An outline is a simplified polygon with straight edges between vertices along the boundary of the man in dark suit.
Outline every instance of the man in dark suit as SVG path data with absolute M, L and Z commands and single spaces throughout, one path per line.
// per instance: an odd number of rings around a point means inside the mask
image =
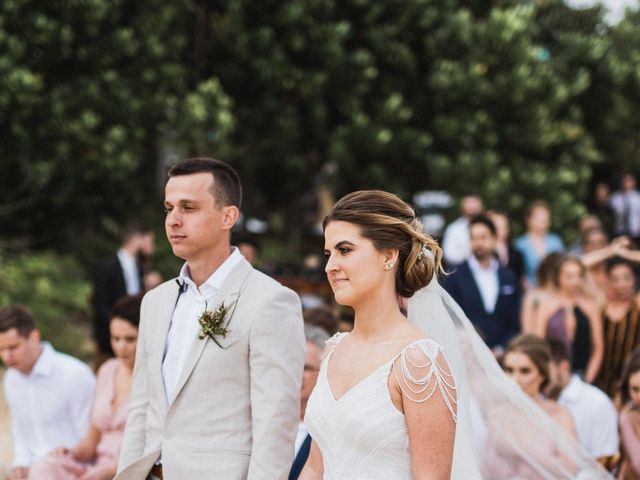
M 124 232 L 122 244 L 117 253 L 101 261 L 95 272 L 93 281 L 94 285 L 93 299 L 94 315 L 93 333 L 99 353 L 105 356 L 112 356 L 113 354 L 110 343 L 109 324 L 110 310 L 117 300 L 126 295 L 136 295 L 143 290 L 143 278 L 147 264 L 153 254 L 154 246 L 154 232 L 148 227 L 138 224 L 131 224 Z
M 518 280 L 513 271 L 501 265 L 495 255 L 496 239 L 496 228 L 489 218 L 484 215 L 479 215 L 470 221 L 470 239 L 472 254 L 450 275 L 445 278 L 443 285 L 467 315 L 487 344 L 497 356 L 501 354 L 509 340 L 519 332 L 520 289 Z

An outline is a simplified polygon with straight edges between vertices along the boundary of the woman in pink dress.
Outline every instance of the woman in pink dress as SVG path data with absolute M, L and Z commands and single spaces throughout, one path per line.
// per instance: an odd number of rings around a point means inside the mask
M 115 476 L 121 442 L 127 418 L 131 389 L 131 380 L 135 356 L 141 296 L 124 297 L 114 305 L 109 327 L 112 347 L 116 357 L 105 362 L 98 371 L 95 397 L 89 430 L 83 439 L 73 449 L 60 448 L 51 452 L 49 456 L 35 464 L 30 470 L 29 480 L 110 480 Z

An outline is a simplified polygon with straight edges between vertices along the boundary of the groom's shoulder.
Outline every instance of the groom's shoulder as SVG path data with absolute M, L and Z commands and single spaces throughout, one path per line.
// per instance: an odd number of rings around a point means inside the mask
M 165 295 L 178 289 L 177 281 L 177 277 L 175 277 L 162 283 L 154 288 L 145 293 L 143 301 L 147 301 L 150 299 L 161 297 Z
M 248 286 L 251 290 L 269 295 L 279 294 L 292 295 L 298 296 L 293 290 L 283 285 L 278 281 L 272 277 L 254 268 L 249 277 Z

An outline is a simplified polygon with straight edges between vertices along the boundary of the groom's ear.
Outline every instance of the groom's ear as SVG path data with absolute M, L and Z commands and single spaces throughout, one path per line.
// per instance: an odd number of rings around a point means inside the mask
M 231 230 L 236 224 L 239 218 L 240 213 L 239 209 L 235 206 L 227 206 L 223 208 L 223 217 L 222 226 L 223 230 Z

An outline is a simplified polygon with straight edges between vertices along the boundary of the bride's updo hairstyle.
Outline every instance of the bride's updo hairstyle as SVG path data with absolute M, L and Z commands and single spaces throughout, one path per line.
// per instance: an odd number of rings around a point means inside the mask
M 421 223 L 415 214 L 413 208 L 394 194 L 378 190 L 364 190 L 347 194 L 338 201 L 323 222 L 323 230 L 331 221 L 342 221 L 357 225 L 361 235 L 371 241 L 377 250 L 394 249 L 399 250 L 398 266 L 396 274 L 396 292 L 403 297 L 411 297 L 414 293 L 428 284 L 435 274 L 443 272 L 442 263 L 442 251 L 435 240 L 423 232 Z

